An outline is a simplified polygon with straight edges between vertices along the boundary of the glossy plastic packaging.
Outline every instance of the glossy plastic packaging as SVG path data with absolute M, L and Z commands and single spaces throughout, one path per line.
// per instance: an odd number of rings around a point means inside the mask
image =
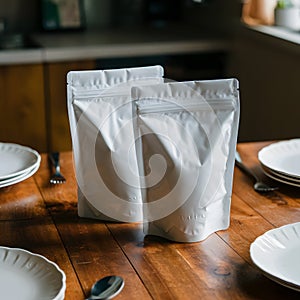
M 70 71 L 67 77 L 68 109 L 72 140 L 76 177 L 78 185 L 78 214 L 82 217 L 129 222 L 142 221 L 141 189 L 140 191 L 132 124 L 132 108 L 130 91 L 132 86 L 161 83 L 163 74 L 162 66 L 153 66 L 149 67 L 107 70 L 85 71 Z
M 165 83 L 148 86 L 133 87 L 132 90 L 135 137 L 140 179 L 140 184 L 142 189 L 144 232 L 148 235 L 155 235 L 179 242 L 195 242 L 203 240 L 214 232 L 228 228 L 229 224 L 235 151 L 236 147 L 239 118 L 239 98 L 238 81 L 234 79 Z

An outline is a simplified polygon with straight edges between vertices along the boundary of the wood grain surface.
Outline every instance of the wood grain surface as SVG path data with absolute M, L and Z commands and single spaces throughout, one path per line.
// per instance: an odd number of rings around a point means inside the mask
M 252 263 L 249 252 L 250 244 L 260 235 L 272 228 L 300 221 L 300 190 L 294 187 L 278 184 L 264 176 L 257 160 L 257 153 L 267 142 L 238 144 L 238 149 L 243 160 L 250 167 L 263 179 L 274 185 L 279 185 L 279 191 L 266 195 L 259 194 L 253 190 L 251 180 L 239 170 L 235 169 L 231 211 L 231 221 L 229 229 L 212 234 L 205 241 L 194 243 L 174 243 L 158 237 L 144 235 L 142 225 L 137 223 L 112 223 L 77 217 L 77 189 L 71 152 L 61 152 L 61 169 L 67 180 L 66 184 L 55 186 L 49 184 L 50 170 L 46 154 L 42 154 L 42 162 L 39 171 L 32 177 L 18 184 L 0 189 L 0 245 L 24 248 L 43 255 L 55 262 L 63 269 L 67 277 L 67 286 L 65 299 L 72 300 L 83 299 L 88 296 L 92 284 L 101 277 L 113 274 L 122 276 L 125 280 L 125 288 L 115 299 L 299 299 L 300 293 L 275 283 L 263 275 Z

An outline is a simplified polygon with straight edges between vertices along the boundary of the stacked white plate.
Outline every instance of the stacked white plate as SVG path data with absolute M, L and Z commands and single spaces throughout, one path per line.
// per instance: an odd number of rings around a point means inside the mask
M 300 261 L 299 257 L 300 249 L 300 222 L 296 223 L 290 224 L 274 229 L 270 230 L 259 237 L 250 245 L 250 255 L 252 260 L 265 276 L 278 283 L 294 290 L 300 291 Z
M 38 152 L 28 147 L 22 146 L 17 144 L 7 143 L 0 143 L 0 188 L 15 184 L 24 180 L 28 178 L 34 174 L 38 169 L 40 165 L 41 158 Z
M 280 182 L 294 186 L 300 187 L 300 139 L 293 139 L 291 140 L 278 142 L 270 145 L 260 150 L 258 154 L 258 158 L 262 166 L 264 173 L 269 177 Z
M 63 300 L 65 295 L 66 283 L 66 278 L 65 274 L 55 263 L 40 255 L 22 249 L 16 248 L 0 247 L 0 299 L 21 300 Z

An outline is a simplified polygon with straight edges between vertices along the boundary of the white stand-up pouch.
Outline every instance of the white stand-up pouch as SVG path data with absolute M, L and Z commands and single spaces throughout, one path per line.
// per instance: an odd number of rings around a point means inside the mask
M 163 70 L 161 66 L 152 66 L 150 67 L 107 70 L 85 71 L 70 71 L 67 76 L 68 110 L 71 132 L 76 176 L 78 187 L 78 214 L 82 217 L 129 222 L 142 221 L 141 190 L 139 184 L 138 171 L 132 124 L 132 108 L 130 91 L 132 86 L 155 84 L 163 82 Z
M 238 81 L 234 79 L 165 83 L 149 86 L 132 87 L 134 124 L 137 156 L 140 175 L 140 184 L 142 189 L 144 228 L 145 234 L 160 236 L 177 242 L 194 242 L 203 240 L 211 234 L 219 230 L 227 229 L 229 225 L 235 150 L 236 146 L 239 117 L 239 98 Z

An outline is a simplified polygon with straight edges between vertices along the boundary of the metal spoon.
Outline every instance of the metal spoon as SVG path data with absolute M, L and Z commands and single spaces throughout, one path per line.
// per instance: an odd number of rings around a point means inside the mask
M 244 165 L 238 152 L 236 150 L 235 161 L 236 165 L 243 171 L 251 177 L 254 181 L 254 190 L 260 193 L 265 193 L 273 191 L 278 189 L 278 187 L 271 187 L 269 186 L 265 183 L 260 180 L 255 173 Z
M 97 281 L 92 287 L 91 292 L 91 296 L 85 300 L 98 300 L 111 299 L 121 292 L 120 291 L 123 289 L 125 283 L 124 282 L 123 278 L 119 276 L 107 276 Z

